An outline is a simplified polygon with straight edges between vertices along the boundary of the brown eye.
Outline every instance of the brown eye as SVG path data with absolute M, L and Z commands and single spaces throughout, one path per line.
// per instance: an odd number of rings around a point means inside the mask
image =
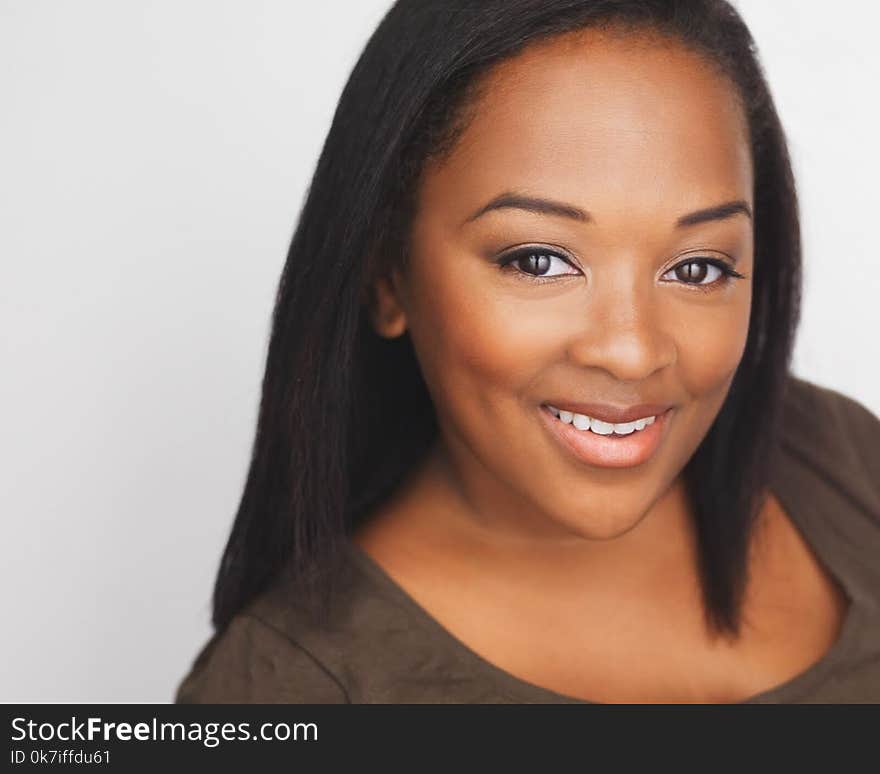
M 533 253 L 517 258 L 514 262 L 520 268 L 527 273 L 538 275 L 543 275 L 548 272 L 552 263 L 552 259 L 550 255 L 539 253 Z
M 503 269 L 512 269 L 527 278 L 538 279 L 549 279 L 559 276 L 579 274 L 568 259 L 557 253 L 545 249 L 535 248 L 518 250 L 501 257 L 498 261 L 499 267 Z
M 675 280 L 684 285 L 696 286 L 702 289 L 710 289 L 714 287 L 719 287 L 730 281 L 732 277 L 743 278 L 743 275 L 738 273 L 724 261 L 708 258 L 698 258 L 685 261 L 672 268 L 667 274 L 675 274 Z
M 683 282 L 694 284 L 703 284 L 706 278 L 709 274 L 710 265 L 704 262 L 692 261 L 684 264 L 681 264 L 675 268 L 676 276 Z

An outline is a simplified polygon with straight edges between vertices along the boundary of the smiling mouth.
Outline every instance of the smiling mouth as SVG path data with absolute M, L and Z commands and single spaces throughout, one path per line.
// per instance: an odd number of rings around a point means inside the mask
M 598 467 L 624 468 L 641 465 L 653 457 L 667 433 L 674 409 L 670 408 L 660 413 L 639 418 L 627 423 L 609 423 L 584 415 L 557 409 L 544 403 L 539 409 L 544 425 L 561 448 L 583 463 Z
M 629 422 L 617 423 L 607 422 L 595 417 L 570 411 L 562 410 L 548 404 L 544 407 L 565 424 L 569 424 L 584 432 L 591 432 L 598 435 L 612 437 L 625 436 L 635 432 L 641 432 L 655 423 L 659 414 L 652 414 L 641 417 Z

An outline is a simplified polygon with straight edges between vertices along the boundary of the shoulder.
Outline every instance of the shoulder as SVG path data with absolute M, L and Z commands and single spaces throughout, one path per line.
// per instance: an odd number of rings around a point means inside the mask
M 793 457 L 801 467 L 807 468 L 843 494 L 880 522 L 880 419 L 858 400 L 834 389 L 791 375 L 787 383 L 780 426 L 780 444 L 789 459 Z
M 344 690 L 337 680 L 316 657 L 294 640 L 267 622 L 247 611 L 235 616 L 224 630 L 214 634 L 197 655 L 189 672 L 178 687 L 174 703 L 347 703 L 348 699 Z
M 858 400 L 841 392 L 795 376 L 790 376 L 787 385 L 783 411 L 783 436 L 790 444 L 819 446 L 835 453 L 841 453 L 856 463 L 869 465 L 875 462 L 877 457 L 867 453 L 880 451 L 880 419 Z
M 431 644 L 419 637 L 419 626 L 413 627 L 412 617 L 387 582 L 368 570 L 352 548 L 346 548 L 335 578 L 335 584 L 326 619 L 321 621 L 301 600 L 301 595 L 287 567 L 265 590 L 233 618 L 225 630 L 214 635 L 202 648 L 176 693 L 176 703 L 361 703 L 366 696 L 382 696 L 384 677 L 393 685 L 409 667 L 406 657 L 413 653 L 413 658 Z
M 330 624 L 319 624 L 310 610 L 303 602 L 287 565 L 267 588 L 235 615 L 226 627 L 212 636 L 195 658 L 189 672 L 178 687 L 175 703 L 287 703 L 306 704 L 351 703 L 351 696 L 341 677 L 344 673 L 337 658 L 339 638 L 344 637 L 346 627 L 340 621 L 359 593 L 363 593 L 362 585 L 350 570 L 339 575 L 338 593 L 333 599 Z

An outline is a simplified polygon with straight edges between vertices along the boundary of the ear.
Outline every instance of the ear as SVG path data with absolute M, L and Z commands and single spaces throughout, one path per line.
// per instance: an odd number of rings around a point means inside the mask
M 381 337 L 391 339 L 401 336 L 407 330 L 407 322 L 406 315 L 401 302 L 399 289 L 396 279 L 396 273 L 392 271 L 391 273 L 380 277 L 373 284 L 370 306 L 370 318 L 375 331 Z

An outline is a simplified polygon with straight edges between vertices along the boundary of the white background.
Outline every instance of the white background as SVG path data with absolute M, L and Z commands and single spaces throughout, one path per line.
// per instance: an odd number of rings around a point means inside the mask
M 211 584 L 243 484 L 253 434 L 273 296 L 294 224 L 344 82 L 390 0 L 234 0 L 0 0 L 0 560 L 3 627 L 0 642 L 0 701 L 167 701 L 208 634 Z M 793 368 L 798 375 L 849 394 L 880 416 L 880 266 L 872 239 L 880 164 L 876 150 L 880 72 L 875 4 L 843 0 L 829 18 L 826 2 L 742 0 L 737 4 L 753 30 L 790 141 L 803 207 L 806 273 L 804 312 Z

